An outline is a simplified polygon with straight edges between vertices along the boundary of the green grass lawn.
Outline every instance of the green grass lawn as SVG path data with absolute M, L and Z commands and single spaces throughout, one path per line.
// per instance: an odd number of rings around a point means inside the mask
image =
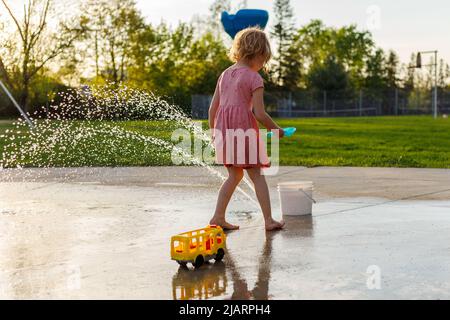
M 291 138 L 283 139 L 280 145 L 280 160 L 282 165 L 313 166 L 350 166 L 450 168 L 450 120 L 441 118 L 436 120 L 427 116 L 410 116 L 402 117 L 327 118 L 279 119 L 278 123 L 284 127 L 298 127 L 298 134 Z M 116 153 L 107 142 L 109 137 L 99 135 L 92 138 L 96 140 L 94 144 L 84 143 L 79 147 L 70 148 L 51 161 L 51 165 L 131 166 L 164 165 L 171 165 L 170 152 L 153 149 L 147 144 L 134 140 L 122 139 L 116 143 Z M 137 132 L 144 136 L 155 136 L 163 140 L 169 140 L 172 132 L 176 126 L 172 123 L 154 121 L 150 122 L 139 121 L 116 122 L 114 125 L 131 132 Z M 0 135 L 12 127 L 11 121 L 0 120 Z M 24 166 L 36 166 L 36 162 L 31 159 L 24 159 Z M 0 141 L 0 157 L 7 141 L 3 137 Z M 41 164 L 46 161 L 45 155 L 40 161 Z
M 279 122 L 283 127 L 292 126 L 299 128 L 299 134 L 293 138 L 284 140 L 281 146 L 281 165 L 329 166 L 409 167 L 440 168 L 450 168 L 450 120 L 441 118 L 436 120 L 427 116 L 409 116 L 403 117 L 335 118 L 280 120 Z

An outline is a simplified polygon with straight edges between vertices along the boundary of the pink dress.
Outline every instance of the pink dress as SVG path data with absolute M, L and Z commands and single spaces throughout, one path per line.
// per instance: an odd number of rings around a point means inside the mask
M 227 69 L 221 74 L 218 84 L 220 100 L 220 105 L 215 120 L 214 142 L 216 151 L 216 162 L 229 167 L 233 166 L 247 169 L 257 167 L 270 167 L 270 162 L 267 155 L 266 145 L 260 133 L 257 121 L 252 111 L 253 107 L 252 102 L 253 93 L 256 89 L 264 87 L 263 79 L 258 73 L 245 66 L 239 67 L 233 67 Z

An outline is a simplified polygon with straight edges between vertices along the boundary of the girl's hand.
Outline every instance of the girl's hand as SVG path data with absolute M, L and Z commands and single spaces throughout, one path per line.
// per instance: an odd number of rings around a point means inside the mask
M 268 129 L 268 135 L 267 133 L 268 138 L 272 138 L 275 132 L 276 132 L 275 130 L 279 131 L 278 132 L 278 138 L 282 138 L 285 137 L 286 134 L 284 130 L 280 128 L 275 128 L 277 129 Z
M 278 134 L 279 138 L 281 138 L 285 137 L 285 133 L 283 129 L 279 127 L 271 130 L 278 130 Z

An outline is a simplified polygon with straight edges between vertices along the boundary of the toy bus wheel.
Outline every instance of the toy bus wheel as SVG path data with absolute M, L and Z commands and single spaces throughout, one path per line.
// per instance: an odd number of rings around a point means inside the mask
M 200 255 L 195 259 L 195 263 L 194 261 L 193 265 L 196 269 L 201 267 L 204 263 L 204 259 L 202 255 Z
M 216 256 L 215 257 L 215 261 L 218 262 L 222 261 L 222 260 L 224 257 L 225 253 L 223 249 L 219 249 L 217 252 Z

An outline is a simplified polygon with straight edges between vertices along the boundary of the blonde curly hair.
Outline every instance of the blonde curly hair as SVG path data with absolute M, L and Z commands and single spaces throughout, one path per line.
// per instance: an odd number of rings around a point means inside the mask
M 271 60 L 272 54 L 270 43 L 265 33 L 260 28 L 256 27 L 251 27 L 243 30 L 238 33 L 235 38 L 231 49 L 229 53 L 229 57 L 232 62 L 236 62 L 243 59 L 247 60 L 251 60 L 256 57 L 260 55 L 264 57 L 265 65 Z

